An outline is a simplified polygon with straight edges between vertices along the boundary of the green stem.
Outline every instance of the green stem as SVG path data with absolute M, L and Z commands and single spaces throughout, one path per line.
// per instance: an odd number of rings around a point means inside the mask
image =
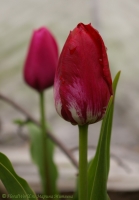
M 79 126 L 79 200 L 86 200 L 87 198 L 87 162 L 88 164 L 87 160 L 87 156 L 88 142 L 88 125 L 82 125 L 84 126 Z
M 41 120 L 42 136 L 42 141 L 43 155 L 40 155 L 42 159 L 43 166 L 42 167 L 44 177 L 43 181 L 42 185 L 43 183 L 43 193 L 48 195 L 52 195 L 51 192 L 51 186 L 49 172 L 49 163 L 47 161 L 48 154 L 47 139 L 46 131 L 45 118 L 45 107 L 44 98 L 44 94 L 42 91 L 40 94 L 40 108 Z

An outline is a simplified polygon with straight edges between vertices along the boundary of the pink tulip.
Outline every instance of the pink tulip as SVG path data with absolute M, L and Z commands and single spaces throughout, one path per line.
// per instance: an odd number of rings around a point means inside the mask
M 112 83 L 108 60 L 105 46 L 103 41 L 98 31 L 93 28 L 90 23 L 88 26 L 81 23 L 72 31 L 71 31 L 66 41 L 60 56 L 59 63 L 56 71 L 54 87 L 55 104 L 58 114 L 66 120 L 70 122 L 75 125 L 78 124 L 78 125 L 91 124 L 96 122 L 102 119 L 105 113 L 110 97 L 112 94 Z
M 27 55 L 25 64 L 24 69 L 24 79 L 27 84 L 31 87 L 40 92 L 49 87 L 53 85 L 54 81 L 55 72 L 58 62 L 58 49 L 56 41 L 54 37 L 49 30 L 44 27 L 34 31 L 29 48 Z

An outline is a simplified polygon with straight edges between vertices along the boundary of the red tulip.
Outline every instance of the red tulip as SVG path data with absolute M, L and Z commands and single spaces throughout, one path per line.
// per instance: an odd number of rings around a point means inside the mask
M 103 41 L 98 31 L 93 28 L 90 23 L 88 26 L 81 23 L 72 31 L 71 31 L 66 41 L 60 56 L 59 63 L 56 71 L 54 87 L 55 103 L 56 109 L 59 115 L 65 119 L 73 124 L 77 125 L 91 124 L 96 122 L 102 119 L 105 113 L 110 97 L 112 94 L 112 83 L 108 60 L 105 46 Z
M 40 92 L 49 87 L 53 85 L 54 81 L 55 72 L 58 62 L 58 49 L 56 41 L 52 34 L 51 34 L 49 30 L 44 27 L 34 31 L 29 48 L 24 68 L 24 78 L 27 84 L 33 88 Z

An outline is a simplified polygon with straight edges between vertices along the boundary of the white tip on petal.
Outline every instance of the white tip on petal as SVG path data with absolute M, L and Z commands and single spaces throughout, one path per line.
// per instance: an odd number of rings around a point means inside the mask
M 72 117 L 78 124 L 82 124 L 82 120 L 81 120 L 79 115 L 77 114 L 82 112 L 79 110 L 79 107 L 77 112 L 77 106 L 76 108 L 72 106 L 68 108 L 70 109 L 69 110 L 71 113 Z
M 96 122 L 99 117 L 101 116 L 101 112 L 95 112 L 98 114 L 93 113 L 91 108 L 88 107 L 87 110 L 87 121 L 86 119 L 87 123 L 91 124 Z
M 59 101 L 55 103 L 56 109 L 58 114 L 62 117 L 61 112 L 62 108 L 62 104 L 60 99 Z
M 61 116 L 61 112 L 62 106 L 61 99 L 59 93 L 59 91 L 60 83 L 58 79 L 55 79 L 54 88 L 54 92 L 55 106 L 57 111 L 60 116 Z

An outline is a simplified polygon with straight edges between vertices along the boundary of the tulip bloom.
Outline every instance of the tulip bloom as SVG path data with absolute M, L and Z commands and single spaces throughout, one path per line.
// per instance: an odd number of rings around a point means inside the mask
M 103 41 L 98 31 L 93 28 L 90 23 L 88 26 L 81 23 L 72 31 L 71 31 L 66 41 L 60 56 L 59 63 L 56 71 L 54 87 L 55 103 L 56 109 L 59 115 L 68 121 L 75 125 L 78 124 L 78 125 L 91 124 L 96 122 L 102 119 L 105 113 L 110 97 L 112 94 L 112 83 L 108 60 L 105 46 Z
M 49 30 L 44 27 L 34 31 L 29 48 L 27 55 L 25 64 L 24 69 L 24 79 L 27 84 L 39 92 L 41 92 L 45 89 L 53 85 L 54 81 L 55 71 L 57 66 L 58 60 L 58 49 L 56 41 L 52 34 L 51 34 Z

